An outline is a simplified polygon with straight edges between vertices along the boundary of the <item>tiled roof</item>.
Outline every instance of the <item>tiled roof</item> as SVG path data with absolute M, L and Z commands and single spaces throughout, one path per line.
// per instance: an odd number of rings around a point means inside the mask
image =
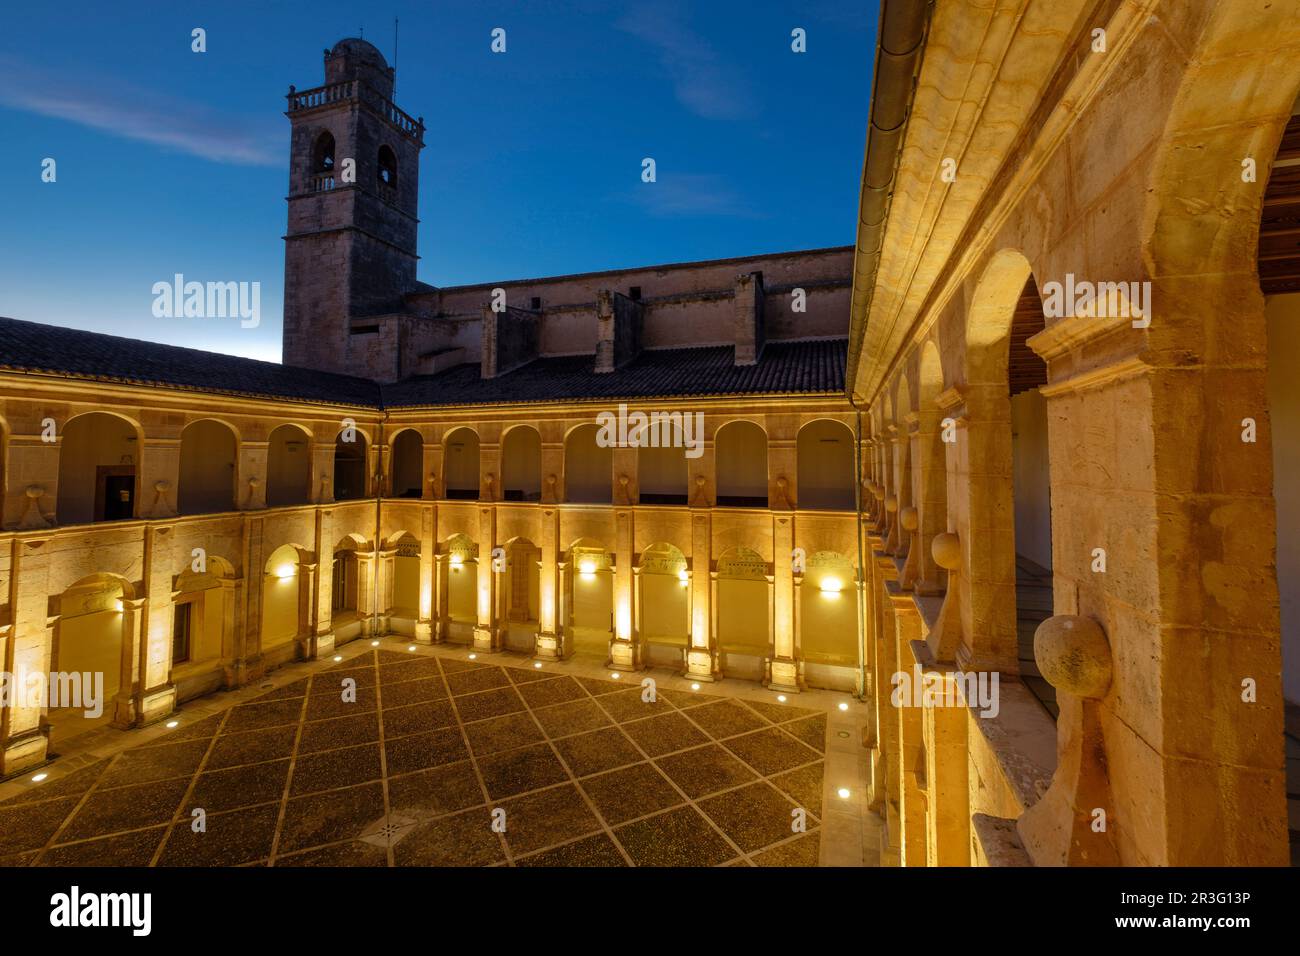
M 0 369 L 42 373 L 249 396 L 373 407 L 447 406 L 571 400 L 781 394 L 835 394 L 844 391 L 847 339 L 767 343 L 758 364 L 735 367 L 732 346 L 717 346 L 645 351 L 613 373 L 596 374 L 591 355 L 541 358 L 492 380 L 480 379 L 478 363 L 460 365 L 434 375 L 417 376 L 383 387 L 367 379 L 282 365 L 273 363 L 0 317 Z
M 425 405 L 464 405 L 596 399 L 649 398 L 804 393 L 843 393 L 847 339 L 767 343 L 757 365 L 735 366 L 732 346 L 701 347 L 645 351 L 613 373 L 594 373 L 592 355 L 541 358 L 494 379 L 481 379 L 478 364 L 456 366 L 436 375 L 416 376 L 382 389 L 386 407 Z
M 380 403 L 380 386 L 367 379 L 287 366 L 281 364 L 0 317 L 0 368 L 231 394 L 377 407 Z

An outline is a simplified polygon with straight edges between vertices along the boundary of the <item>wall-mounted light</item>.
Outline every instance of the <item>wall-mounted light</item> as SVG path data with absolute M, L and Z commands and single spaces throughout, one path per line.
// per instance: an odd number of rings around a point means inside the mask
M 843 589 L 843 583 L 841 579 L 833 576 L 829 576 L 822 579 L 819 586 L 822 593 L 827 594 L 839 594 Z
M 579 571 L 582 575 L 587 576 L 594 575 L 597 569 L 595 561 L 591 560 L 583 560 L 579 565 Z
M 450 555 L 449 561 L 451 568 L 458 571 L 463 564 L 464 560 L 463 555 L 456 553 Z
M 275 572 L 277 578 L 283 580 L 291 578 L 296 574 L 296 566 L 289 564 L 278 566 Z
M 123 600 L 119 599 L 114 602 L 115 610 L 120 613 L 124 611 L 125 607 Z
M 689 582 L 689 573 L 687 569 L 683 568 L 678 571 L 677 576 L 681 587 L 686 587 Z

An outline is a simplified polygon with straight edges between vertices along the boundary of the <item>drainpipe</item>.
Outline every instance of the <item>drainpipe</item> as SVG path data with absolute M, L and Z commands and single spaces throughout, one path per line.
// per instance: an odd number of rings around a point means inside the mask
M 866 700 L 866 574 L 863 524 L 864 518 L 862 496 L 863 474 L 863 464 L 861 452 L 862 434 L 862 412 L 850 398 L 855 410 L 855 443 L 854 447 L 855 477 L 855 502 L 856 518 L 855 533 L 858 556 L 857 605 L 858 619 L 858 630 L 857 653 L 858 657 L 857 696 L 859 700 Z
M 850 341 L 846 367 L 846 383 L 850 392 L 857 391 L 857 372 L 866 333 L 866 324 L 883 246 L 885 228 L 924 49 L 933 0 L 882 0 L 880 14 L 859 208 L 851 294 Z
M 378 635 L 379 614 L 378 610 L 380 557 L 382 480 L 383 470 L 382 466 L 383 422 L 378 425 L 376 438 L 380 440 L 376 443 L 377 460 L 377 469 L 374 477 L 375 483 L 374 493 L 375 499 L 374 558 L 372 564 L 372 639 L 376 639 Z

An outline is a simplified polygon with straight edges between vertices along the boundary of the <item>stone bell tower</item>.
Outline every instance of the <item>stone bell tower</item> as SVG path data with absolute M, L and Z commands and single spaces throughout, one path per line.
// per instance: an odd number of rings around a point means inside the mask
M 419 153 L 423 146 L 424 121 L 411 118 L 392 102 L 396 74 L 376 47 L 360 38 L 343 39 L 324 54 L 325 85 L 303 91 L 290 87 L 286 115 L 292 124 L 285 264 L 283 363 L 389 381 L 398 375 L 398 322 L 392 317 L 401 310 L 403 295 L 415 288 Z

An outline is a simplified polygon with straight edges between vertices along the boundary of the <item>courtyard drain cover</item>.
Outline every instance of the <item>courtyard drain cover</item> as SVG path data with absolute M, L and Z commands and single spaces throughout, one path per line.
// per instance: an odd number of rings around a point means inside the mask
M 385 848 L 393 846 L 411 831 L 416 823 L 415 819 L 399 815 L 391 815 L 380 819 L 369 825 L 358 838 L 362 842 Z

